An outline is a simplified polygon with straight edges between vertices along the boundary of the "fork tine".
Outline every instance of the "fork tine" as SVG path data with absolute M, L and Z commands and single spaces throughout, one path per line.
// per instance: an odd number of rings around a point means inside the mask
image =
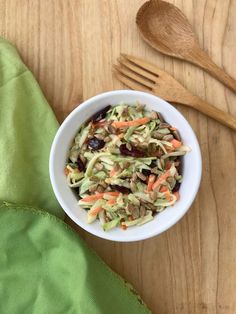
M 119 59 L 118 57 L 118 62 L 122 65 L 128 68 L 134 72 L 139 73 L 137 74 L 141 75 L 146 78 L 154 82 L 156 82 L 157 78 L 158 77 L 154 75 L 142 68 L 141 68 L 133 63 L 132 61 L 132 63 L 127 59 L 124 57 L 120 57 Z
M 117 71 L 113 71 L 113 72 L 117 78 L 119 80 L 125 85 L 131 89 L 141 91 L 145 91 L 150 92 L 150 89 L 146 88 L 140 84 L 128 78 L 119 72 Z
M 154 83 L 152 83 L 126 68 L 121 66 L 113 65 L 113 66 L 116 70 L 122 74 L 123 74 L 134 81 L 139 83 L 148 88 L 152 89 L 154 87 Z
M 150 72 L 159 76 L 164 73 L 163 71 L 158 68 L 154 65 L 136 57 L 125 54 L 121 54 L 121 56 L 133 63 L 146 70 Z

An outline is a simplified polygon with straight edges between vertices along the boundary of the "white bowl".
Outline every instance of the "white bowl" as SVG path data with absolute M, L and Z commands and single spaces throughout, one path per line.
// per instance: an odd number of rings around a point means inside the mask
M 191 127 L 182 114 L 171 105 L 165 101 L 155 96 L 143 92 L 126 90 L 117 90 L 98 95 L 87 100 L 72 111 L 59 128 L 52 145 L 50 156 L 50 177 L 54 192 L 60 204 L 68 216 L 77 224 L 89 232 L 99 237 L 115 241 L 125 242 L 143 240 L 159 234 L 168 229 L 183 217 L 193 202 L 198 190 L 201 178 L 202 166 L 201 155 L 199 145 L 196 137 Z M 95 113 L 109 104 L 114 105 L 122 101 L 129 103 L 133 103 L 137 100 L 145 104 L 147 109 L 161 112 L 165 120 L 179 130 L 184 144 L 191 147 L 191 151 L 184 156 L 183 169 L 183 181 L 180 188 L 180 200 L 173 206 L 166 209 L 162 212 L 154 217 L 152 221 L 140 226 L 129 227 L 126 231 L 119 228 L 104 232 L 98 220 L 91 224 L 87 224 L 86 219 L 86 211 L 82 209 L 78 206 L 78 202 L 70 187 L 68 187 L 64 171 L 69 149 L 73 139 L 81 124 L 91 117 Z

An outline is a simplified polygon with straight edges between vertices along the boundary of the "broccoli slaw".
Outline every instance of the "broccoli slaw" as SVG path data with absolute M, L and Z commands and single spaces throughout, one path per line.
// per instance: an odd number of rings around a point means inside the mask
M 78 205 L 87 211 L 87 222 L 92 223 L 98 218 L 105 232 L 113 228 L 119 226 L 123 229 L 136 225 L 141 225 L 152 220 L 156 214 L 162 211 L 167 207 L 175 204 L 180 197 L 179 188 L 183 178 L 181 174 L 182 156 L 191 149 L 182 143 L 178 130 L 164 121 L 161 113 L 146 110 L 144 105 L 138 103 L 130 105 L 124 103 L 113 106 L 107 106 L 97 113 L 87 122 L 82 125 L 75 137 L 69 153 L 68 161 L 65 168 L 68 184 L 79 197 Z

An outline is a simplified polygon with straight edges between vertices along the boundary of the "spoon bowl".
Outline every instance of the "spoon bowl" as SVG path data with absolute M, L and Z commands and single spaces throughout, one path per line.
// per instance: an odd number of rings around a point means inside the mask
M 161 0 L 150 0 L 142 5 L 136 15 L 136 23 L 144 40 L 155 49 L 164 54 L 188 61 L 202 68 L 235 92 L 236 92 L 236 81 L 223 70 L 214 63 L 210 58 L 200 47 L 191 25 L 185 15 L 174 5 Z
M 186 17 L 178 8 L 171 4 L 163 1 L 153 0 L 145 3 L 139 10 L 136 17 L 136 22 L 143 38 L 147 42 L 155 49 L 165 54 L 184 59 L 188 53 L 196 43 L 195 35 L 189 22 Z

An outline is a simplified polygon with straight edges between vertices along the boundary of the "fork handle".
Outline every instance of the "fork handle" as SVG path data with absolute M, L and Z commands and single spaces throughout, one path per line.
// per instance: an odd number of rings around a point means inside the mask
M 224 125 L 234 130 L 236 130 L 236 118 L 235 118 L 229 114 L 223 111 L 204 101 L 198 97 L 194 95 L 192 95 L 191 104 L 191 106 L 195 109 L 212 118 Z

